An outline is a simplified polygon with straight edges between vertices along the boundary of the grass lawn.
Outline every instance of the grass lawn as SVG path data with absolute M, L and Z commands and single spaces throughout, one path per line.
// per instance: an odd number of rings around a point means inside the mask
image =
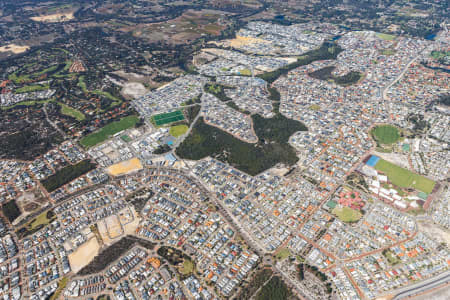
M 45 100 L 36 100 L 24 101 L 16 103 L 10 106 L 5 106 L 1 107 L 2 110 L 6 110 L 17 106 L 32 106 L 38 104 L 44 104 L 50 102 L 54 102 L 54 99 L 49 99 Z
M 372 136 L 379 142 L 379 143 L 387 145 L 392 144 L 396 142 L 400 139 L 400 135 L 399 131 L 395 126 L 389 125 L 381 125 L 374 127 L 371 131 Z
M 8 79 L 12 81 L 17 84 L 23 83 L 31 80 L 29 75 L 23 75 L 17 76 L 16 72 L 8 76 Z
M 21 87 L 15 90 L 15 93 L 22 93 L 38 91 L 47 90 L 49 89 L 49 85 L 47 84 L 45 85 L 29 85 Z
M 250 76 L 252 75 L 251 70 L 247 69 L 243 69 L 239 71 L 240 75 L 246 76 Z
M 391 41 L 393 41 L 396 37 L 396 36 L 388 34 L 380 33 L 376 33 L 376 36 L 384 40 Z
M 32 230 L 38 226 L 41 225 L 46 225 L 53 221 L 56 218 L 48 219 L 47 216 L 47 210 L 39 215 L 28 225 L 31 230 Z
M 277 252 L 275 256 L 276 260 L 283 260 L 289 257 L 291 254 L 290 250 L 286 248 L 285 248 L 281 249 L 281 250 Z
M 70 60 L 66 60 L 65 63 L 65 67 L 64 65 L 63 71 L 65 72 L 69 70 L 73 62 Z
M 313 104 L 308 108 L 314 111 L 316 111 L 320 110 L 320 106 L 316 104 Z
M 97 90 L 92 91 L 92 93 L 102 96 L 103 96 L 115 102 L 111 103 L 111 106 L 115 106 L 121 103 L 122 101 L 122 100 L 110 94 L 109 92 Z
M 36 77 L 55 71 L 58 67 L 58 65 L 52 65 L 54 66 L 50 66 L 50 67 L 43 70 L 37 72 L 32 75 L 35 77 Z
M 79 121 L 81 121 L 85 119 L 85 115 L 79 111 L 65 104 L 61 103 L 58 104 L 61 106 L 61 113 L 68 116 L 72 117 Z
M 375 166 L 375 169 L 382 172 L 386 174 L 391 182 L 395 185 L 402 188 L 413 188 L 426 193 L 429 194 L 431 193 L 435 185 L 434 181 L 403 168 L 382 159 L 381 158 Z
M 119 121 L 113 122 L 105 126 L 98 131 L 90 134 L 80 140 L 80 143 L 83 147 L 88 148 L 93 146 L 104 141 L 113 135 L 121 131 L 135 126 L 139 122 L 139 118 L 133 114 L 132 116 L 128 116 L 123 118 Z
M 390 56 L 395 54 L 396 52 L 395 50 L 391 49 L 385 49 L 379 52 L 381 53 L 381 54 L 386 56 Z
M 195 266 L 193 262 L 189 259 L 184 259 L 182 266 L 180 268 L 180 273 L 183 275 L 188 275 L 194 272 Z
M 78 79 L 78 87 L 80 87 L 84 93 L 87 93 L 88 92 L 86 84 L 84 81 L 84 76 L 80 76 Z
M 186 133 L 188 130 L 189 129 L 187 125 L 178 125 L 174 126 L 171 126 L 169 131 L 172 136 L 177 137 L 178 137 Z
M 450 51 L 432 51 L 430 56 L 434 58 L 435 59 L 439 59 L 443 58 L 447 56 L 450 56 Z
M 332 213 L 336 215 L 341 221 L 346 222 L 355 222 L 359 220 L 362 216 L 362 215 L 359 211 L 352 209 L 348 207 L 344 207 L 340 208 L 337 207 L 332 210 Z

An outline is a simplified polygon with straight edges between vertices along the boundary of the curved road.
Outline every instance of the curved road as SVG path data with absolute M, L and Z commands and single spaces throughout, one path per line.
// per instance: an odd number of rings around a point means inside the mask
M 437 276 L 410 286 L 404 288 L 398 293 L 394 296 L 393 300 L 403 299 L 421 294 L 427 291 L 438 287 L 444 284 L 450 283 L 450 271 L 441 274 Z

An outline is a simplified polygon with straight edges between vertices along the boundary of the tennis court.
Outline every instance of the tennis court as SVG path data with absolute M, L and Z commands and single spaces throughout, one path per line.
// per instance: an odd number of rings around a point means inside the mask
M 178 110 L 179 111 L 176 111 L 168 113 L 159 114 L 152 117 L 152 121 L 158 126 L 164 125 L 166 124 L 175 122 L 180 121 L 185 119 L 184 115 L 183 115 L 182 111 Z

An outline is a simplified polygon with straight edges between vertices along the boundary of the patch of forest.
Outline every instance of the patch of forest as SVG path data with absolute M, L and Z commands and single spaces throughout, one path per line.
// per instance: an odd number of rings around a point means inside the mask
M 15 201 L 16 200 L 12 200 L 8 202 L 7 202 L 2 205 L 2 210 L 5 217 L 7 217 L 10 222 L 12 222 L 21 215 L 21 212 Z
M 260 290 L 255 297 L 256 300 L 281 300 L 298 299 L 293 293 L 287 286 L 279 276 L 273 276 Z
M 223 162 L 227 162 L 238 169 L 252 175 L 258 174 L 280 163 L 288 165 L 292 165 L 298 161 L 294 148 L 288 144 L 288 140 L 291 135 L 298 131 L 305 131 L 308 129 L 300 122 L 289 119 L 278 113 L 275 117 L 268 119 L 262 117 L 258 115 L 252 115 L 255 132 L 259 139 L 257 143 L 253 144 L 244 142 L 225 132 L 217 128 L 204 123 L 203 118 L 199 118 L 189 135 L 177 149 L 176 153 L 179 157 L 187 159 L 198 160 L 208 156 L 213 157 Z
M 336 76 L 332 74 L 336 67 L 334 66 L 328 66 L 310 73 L 308 73 L 309 76 L 316 79 L 323 80 L 327 81 L 328 80 L 332 81 L 337 84 L 343 86 L 348 86 L 353 84 L 357 82 L 362 78 L 362 74 L 359 72 L 355 71 L 351 71 L 346 74 L 342 76 Z
M 236 297 L 235 300 L 245 300 L 250 299 L 252 295 L 256 293 L 261 287 L 264 283 L 270 279 L 273 274 L 273 273 L 272 269 L 268 269 L 264 268 L 256 273 L 251 280 L 245 287 L 241 289 L 239 293 Z
M 41 181 L 42 184 L 46 189 L 49 193 L 54 191 L 60 187 L 84 174 L 88 172 L 97 166 L 89 160 L 84 160 L 76 164 L 67 166 L 56 172 L 56 173 Z
M 100 272 L 105 269 L 108 265 L 116 260 L 136 245 L 142 246 L 147 249 L 154 249 L 155 244 L 140 238 L 128 235 L 111 245 L 100 253 L 87 265 L 80 270 L 77 274 L 81 276 L 89 275 Z
M 211 94 L 215 96 L 220 100 L 225 102 L 226 101 L 232 100 L 231 98 L 227 96 L 225 90 L 227 89 L 231 89 L 233 88 L 229 87 L 216 83 L 206 83 L 204 87 L 204 91 Z
M 276 70 L 271 72 L 267 72 L 257 76 L 271 84 L 276 80 L 281 76 L 286 74 L 290 71 L 301 66 L 307 65 L 315 61 L 319 60 L 336 59 L 339 53 L 343 51 L 336 43 L 332 42 L 324 42 L 320 48 L 308 52 L 299 57 L 296 62 L 294 62 Z

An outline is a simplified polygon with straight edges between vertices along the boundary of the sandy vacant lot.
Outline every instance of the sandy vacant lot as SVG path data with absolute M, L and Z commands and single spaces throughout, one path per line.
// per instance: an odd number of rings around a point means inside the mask
M 448 246 L 450 243 L 450 233 L 444 229 L 430 221 L 419 221 L 418 224 L 420 233 L 421 232 L 423 232 L 431 236 L 435 239 L 440 243 L 446 243 Z
M 134 234 L 138 226 L 140 221 L 134 208 L 135 207 L 126 207 L 117 214 L 116 215 L 112 215 L 101 221 L 97 223 L 98 229 L 101 237 L 105 245 L 109 245 L 113 243 L 118 238 L 124 235 Z
M 126 174 L 142 169 L 142 165 L 139 159 L 137 158 L 132 158 L 132 159 L 125 161 L 112 165 L 105 170 L 110 174 L 114 176 L 117 176 Z
M 245 37 L 237 35 L 235 39 L 232 39 L 228 41 L 231 47 L 239 48 L 248 45 L 260 43 L 261 44 L 269 44 L 272 42 L 258 38 L 249 37 Z
M 100 246 L 96 238 L 92 236 L 92 238 L 83 244 L 74 252 L 68 255 L 70 265 L 73 272 L 76 273 L 85 266 L 89 264 L 89 263 L 99 252 Z
M 43 16 L 39 16 L 31 17 L 31 20 L 39 22 L 59 22 L 66 21 L 70 20 L 74 18 L 73 12 L 70 12 L 66 13 L 59 13 Z
M 14 44 L 8 44 L 10 45 L 2 46 L 0 48 L 0 52 L 11 52 L 15 54 L 23 53 L 24 52 L 30 49 L 30 47 L 28 46 L 22 46 Z
M 112 215 L 108 217 L 103 221 L 105 222 L 108 236 L 110 239 L 114 239 L 122 235 L 123 234 L 123 230 L 119 220 L 118 216 L 114 215 Z
M 123 85 L 122 94 L 127 97 L 133 98 L 137 98 L 144 95 L 148 93 L 148 91 L 142 83 L 138 82 L 128 82 Z

